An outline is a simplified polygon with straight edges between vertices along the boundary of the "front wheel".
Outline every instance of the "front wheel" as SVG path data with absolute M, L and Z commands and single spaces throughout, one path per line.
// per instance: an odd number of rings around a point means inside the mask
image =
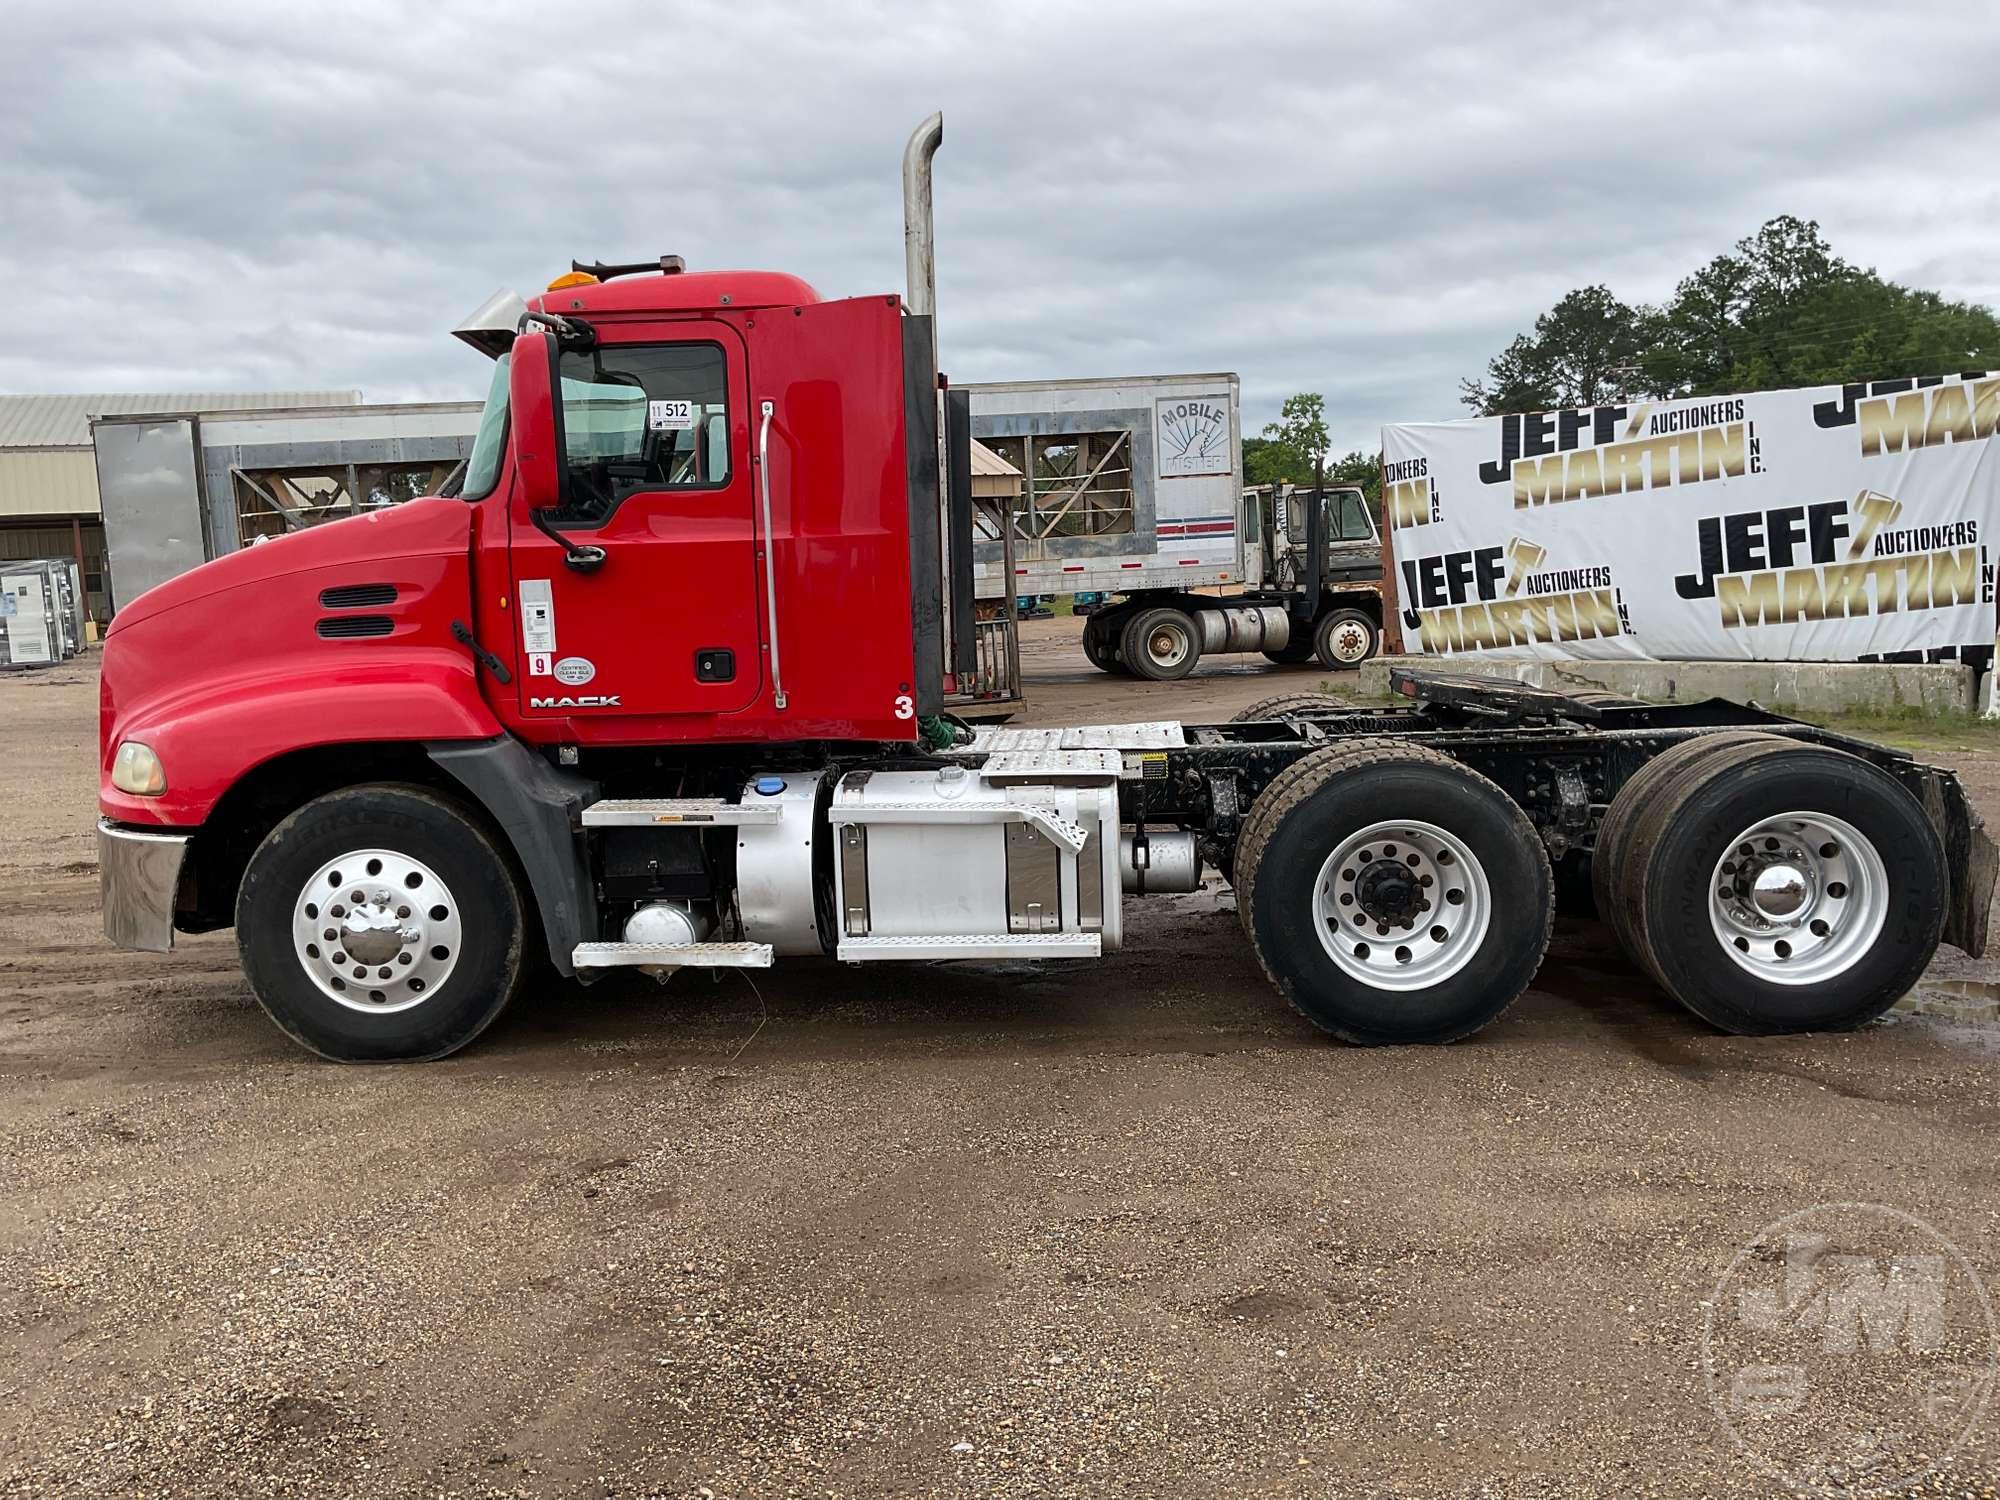
M 512 1000 L 522 977 L 526 907 L 510 867 L 488 833 L 451 803 L 420 787 L 375 784 L 334 792 L 305 804 L 278 824 L 252 855 L 238 894 L 235 920 L 245 973 L 264 1010 L 295 1041 L 324 1057 L 347 1062 L 439 1058 L 469 1044 Z
M 1347 608 L 1332 610 L 1319 621 L 1314 631 L 1314 652 L 1321 665 L 1329 670 L 1354 670 L 1376 654 L 1379 644 L 1379 627 L 1367 614 L 1357 609 Z
M 1237 846 L 1234 880 L 1242 922 L 1262 965 L 1278 989 L 1314 1024 L 1352 1043 L 1443 1043 L 1469 1035 L 1496 1018 L 1532 980 L 1548 944 L 1554 910 L 1550 862 L 1531 824 L 1498 785 L 1428 748 L 1368 739 L 1308 755 L 1278 775 L 1252 805 Z

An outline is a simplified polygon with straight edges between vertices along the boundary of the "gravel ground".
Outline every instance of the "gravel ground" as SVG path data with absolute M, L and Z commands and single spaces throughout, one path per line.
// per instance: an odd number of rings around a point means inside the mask
M 339 1068 L 295 1050 L 263 1018 L 240 978 L 231 934 L 189 939 L 169 958 L 109 952 L 98 939 L 93 839 L 95 673 L 76 667 L 0 680 L 0 876 L 10 894 L 0 950 L 0 1493 L 1495 1496 L 1773 1493 L 1719 1422 L 1704 1385 L 1703 1314 L 1732 1258 L 1770 1222 L 1826 1201 L 1882 1202 L 1934 1224 L 1988 1277 L 1999 1275 L 1997 965 L 1942 956 L 1912 1010 L 1856 1035 L 1750 1040 L 1714 1035 L 1642 982 L 1594 924 L 1563 925 L 1537 987 L 1480 1038 L 1447 1049 L 1366 1052 L 1327 1044 L 1262 982 L 1222 889 L 1131 907 L 1126 951 L 1101 965 L 838 970 L 832 965 L 536 993 L 462 1057 L 421 1067 Z M 1069 620 L 1028 627 L 1033 721 L 1216 717 L 1317 676 L 1230 664 L 1172 686 L 1110 682 L 1083 664 Z M 1925 1491 L 1991 1495 L 2000 1459 L 1989 1421 Z M 1755 1442 L 1795 1463 L 1826 1435 L 1807 1413 L 1756 1427 Z M 1982 1331 L 1957 1302 L 1931 1365 L 1978 1366 Z M 1951 757 L 2000 825 L 2000 757 Z

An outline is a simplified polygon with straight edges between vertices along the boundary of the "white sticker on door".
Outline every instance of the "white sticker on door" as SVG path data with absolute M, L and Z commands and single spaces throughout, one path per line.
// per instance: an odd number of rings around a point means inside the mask
M 587 683 L 594 678 L 596 668 L 591 660 L 578 656 L 569 656 L 555 663 L 554 672 L 556 679 L 567 685 L 575 686 Z
M 553 653 L 556 648 L 555 621 L 550 580 L 545 579 L 523 579 L 519 586 L 523 649 L 527 653 Z
M 679 431 L 694 428 L 696 421 L 694 402 L 690 399 L 673 398 L 648 400 L 648 424 L 650 429 L 656 431 Z
M 538 652 L 528 655 L 528 672 L 531 677 L 544 677 L 552 675 L 552 658 L 548 652 Z

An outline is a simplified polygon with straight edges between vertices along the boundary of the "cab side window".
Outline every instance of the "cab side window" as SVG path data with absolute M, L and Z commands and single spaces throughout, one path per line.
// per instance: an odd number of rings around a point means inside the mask
M 726 356 L 721 346 L 705 342 L 657 345 L 602 345 L 587 351 L 566 351 L 559 360 L 567 469 L 567 496 L 554 521 L 564 527 L 602 526 L 626 499 L 637 493 L 667 489 L 712 489 L 728 484 L 730 468 Z

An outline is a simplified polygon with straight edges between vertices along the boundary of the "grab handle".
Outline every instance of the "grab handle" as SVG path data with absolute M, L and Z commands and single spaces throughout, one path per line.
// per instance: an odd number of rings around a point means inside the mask
M 779 710 L 787 709 L 787 696 L 782 685 L 775 576 L 775 537 L 772 530 L 768 441 L 774 413 L 774 402 L 766 399 L 760 402 L 761 419 L 758 442 L 761 521 L 764 538 L 764 561 L 763 566 L 767 611 L 768 646 L 775 707 Z

